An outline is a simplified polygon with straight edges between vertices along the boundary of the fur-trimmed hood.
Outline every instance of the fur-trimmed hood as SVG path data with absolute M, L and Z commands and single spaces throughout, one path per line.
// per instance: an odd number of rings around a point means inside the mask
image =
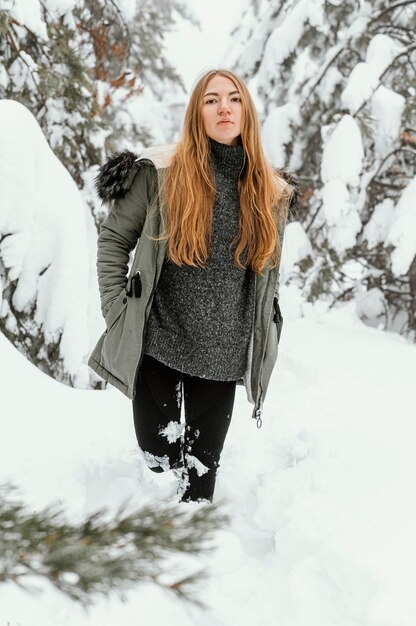
M 126 150 L 112 154 L 100 168 L 99 172 L 94 181 L 94 185 L 98 196 L 103 204 L 108 204 L 113 200 L 123 197 L 129 188 L 136 173 L 142 164 L 139 162 L 145 159 L 152 161 L 156 168 L 161 168 L 168 167 L 177 144 L 167 144 L 162 146 L 150 147 L 145 149 L 139 154 Z
M 147 148 L 138 154 L 127 150 L 117 152 L 110 156 L 107 160 L 100 168 L 99 172 L 94 181 L 95 188 L 98 196 L 103 204 L 108 204 L 113 200 L 123 197 L 130 187 L 134 177 L 141 165 L 141 161 L 150 160 L 158 170 L 160 168 L 165 168 L 169 166 L 177 144 L 168 144 Z M 289 210 L 292 215 L 296 214 L 299 205 L 301 190 L 300 182 L 294 173 L 284 168 L 276 168 L 276 171 L 293 187 L 293 194 L 289 206 Z

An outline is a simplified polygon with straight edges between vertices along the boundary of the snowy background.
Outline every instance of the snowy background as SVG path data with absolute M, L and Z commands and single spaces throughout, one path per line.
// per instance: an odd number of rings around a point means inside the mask
M 199 596 L 210 608 L 204 613 L 171 597 L 151 585 L 139 585 L 122 605 L 115 597 L 97 601 L 88 613 L 42 582 L 42 595 L 28 595 L 12 584 L 0 585 L 0 626 L 131 626 L 141 620 L 157 625 L 180 622 L 184 626 L 415 626 L 416 614 L 413 573 L 416 556 L 415 454 L 416 350 L 411 336 L 398 334 L 410 317 L 401 304 L 395 316 L 385 313 L 392 304 L 380 273 L 406 296 L 416 251 L 415 176 L 405 157 L 384 173 L 382 191 L 372 189 L 372 181 L 404 139 L 409 99 L 402 94 L 405 73 L 386 86 L 378 82 L 388 64 L 407 44 L 377 33 L 366 42 L 371 9 L 380 9 L 383 3 L 360 3 L 361 11 L 349 16 L 335 43 L 331 37 L 332 13 L 322 20 L 323 2 L 282 2 L 280 13 L 272 2 L 193 2 L 186 4 L 201 23 L 201 30 L 178 13 L 175 27 L 166 38 L 166 53 L 189 92 L 199 72 L 222 64 L 246 75 L 262 121 L 265 148 L 273 164 L 301 172 L 311 199 L 306 213 L 287 226 L 281 270 L 281 302 L 284 324 L 277 363 L 266 399 L 262 429 L 257 430 L 243 389 L 238 387 L 234 412 L 221 461 L 215 497 L 225 499 L 231 526 L 215 534 L 216 552 L 203 560 L 211 575 Z M 175 500 L 176 486 L 173 476 L 150 473 L 136 446 L 130 401 L 114 389 L 92 390 L 86 358 L 103 330 L 95 268 L 96 219 L 100 209 L 91 191 L 96 165 L 86 170 L 82 191 L 54 151 L 60 132 L 59 112 L 54 110 L 55 137 L 44 133 L 35 114 L 17 98 L 0 99 L 0 308 L 3 332 L 0 336 L 1 411 L 0 434 L 0 481 L 13 480 L 30 509 L 56 503 L 74 521 L 104 505 L 114 511 L 127 496 L 135 507 L 149 500 Z M 163 99 L 157 84 L 123 109 L 123 118 L 144 120 L 157 143 L 171 140 L 178 132 L 187 94 L 174 89 Z M 364 54 L 348 74 L 333 66 L 314 89 L 318 71 L 350 41 Z M 340 256 L 327 289 L 338 298 L 334 306 L 325 293 L 313 300 L 308 297 L 322 278 L 326 244 Z M 44 26 L 37 1 L 15 3 L 15 18 L 42 36 Z M 48 0 L 48 7 L 73 7 L 73 0 Z M 313 148 L 319 139 L 319 159 L 304 152 L 309 141 Z M 122 0 L 124 14 L 133 16 L 134 0 Z M 372 121 L 356 116 L 365 101 Z M 346 289 L 354 289 L 354 298 L 337 297 Z M 391 191 L 391 171 L 401 184 Z M 305 120 L 308 98 L 315 111 Z M 410 17 L 402 12 L 397 23 L 403 26 Z M 0 85 L 6 85 L 5 72 L 0 63 Z M 342 3 L 326 3 L 335 10 Z

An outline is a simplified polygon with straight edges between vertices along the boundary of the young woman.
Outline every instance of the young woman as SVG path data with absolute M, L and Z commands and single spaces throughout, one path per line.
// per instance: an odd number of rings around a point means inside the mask
M 259 124 L 253 102 L 243 80 L 228 70 L 214 70 L 204 73 L 193 89 L 187 109 L 181 138 L 178 144 L 146 149 L 139 156 L 127 151 L 113 155 L 101 169 L 96 181 L 99 197 L 110 205 L 109 214 L 101 226 L 98 242 L 97 267 L 102 309 L 106 327 L 88 361 L 93 370 L 132 399 L 136 436 L 148 467 L 157 472 L 174 469 L 180 479 L 181 501 L 212 500 L 219 460 L 233 411 L 236 384 L 245 385 L 248 400 L 254 404 L 253 416 L 260 427 L 263 402 L 276 358 L 282 323 L 278 299 L 279 262 L 288 208 L 293 206 L 298 196 L 297 180 L 285 170 L 273 170 L 262 152 Z M 180 421 L 183 397 L 185 423 Z M 136 247 L 129 271 L 129 254 Z

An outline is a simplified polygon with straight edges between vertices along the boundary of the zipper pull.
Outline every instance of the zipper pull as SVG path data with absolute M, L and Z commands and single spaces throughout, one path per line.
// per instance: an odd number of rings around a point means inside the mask
M 140 271 L 137 271 L 134 277 L 134 293 L 135 297 L 140 297 L 142 292 L 142 286 L 140 274 Z
M 262 427 L 262 408 L 258 407 L 253 413 L 252 418 L 256 420 L 257 429 Z
M 255 404 L 255 409 L 252 416 L 256 420 L 257 428 L 261 428 L 262 426 L 262 421 L 263 403 L 262 399 L 263 393 L 262 389 L 260 395 L 260 396 L 256 405 Z

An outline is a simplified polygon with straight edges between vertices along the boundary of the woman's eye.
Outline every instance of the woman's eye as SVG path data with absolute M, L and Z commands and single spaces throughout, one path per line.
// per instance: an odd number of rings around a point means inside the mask
M 213 98 L 205 101 L 205 105 L 206 104 L 216 103 L 218 101 L 214 98 Z M 231 101 L 236 102 L 241 102 L 241 97 L 235 96 L 231 98 Z

